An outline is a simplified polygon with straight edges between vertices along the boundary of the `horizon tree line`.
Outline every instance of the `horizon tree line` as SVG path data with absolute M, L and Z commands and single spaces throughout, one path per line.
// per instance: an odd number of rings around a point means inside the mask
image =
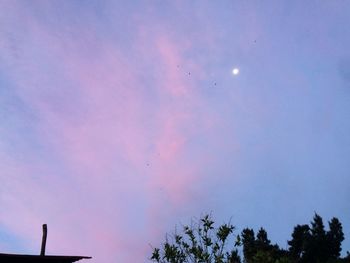
M 331 263 L 350 262 L 350 255 L 348 251 L 346 257 L 341 257 L 341 245 L 344 240 L 344 235 L 342 225 L 338 218 L 334 217 L 328 222 L 328 229 L 326 229 L 321 216 L 315 213 L 312 221 L 308 224 L 296 225 L 293 230 L 290 240 L 287 241 L 288 249 L 283 249 L 279 245 L 271 243 L 266 230 L 262 227 L 255 233 L 252 228 L 245 228 L 238 234 L 234 234 L 235 227 L 230 223 L 226 223 L 216 227 L 211 216 L 207 214 L 203 216 L 197 221 L 192 221 L 190 225 L 185 225 L 180 233 L 167 234 L 166 239 L 160 248 L 154 248 L 150 260 L 159 263 Z

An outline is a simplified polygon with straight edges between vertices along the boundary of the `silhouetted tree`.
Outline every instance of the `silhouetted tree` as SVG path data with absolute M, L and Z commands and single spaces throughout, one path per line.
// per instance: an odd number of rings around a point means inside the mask
M 233 233 L 234 227 L 230 224 L 224 224 L 216 228 L 214 226 L 214 221 L 207 215 L 201 218 L 197 224 L 190 226 L 184 226 L 183 230 L 183 234 L 175 234 L 168 238 L 161 249 L 155 248 L 152 255 L 151 260 L 155 262 L 162 263 L 241 263 L 241 259 L 238 251 L 235 247 L 240 246 L 243 248 L 243 262 L 248 263 L 350 263 L 350 254 L 343 258 L 340 258 L 341 244 L 344 239 L 344 234 L 342 229 L 342 225 L 337 218 L 333 218 L 328 223 L 330 229 L 326 231 L 321 216 L 315 213 L 310 225 L 305 224 L 295 226 L 292 234 L 292 238 L 288 242 L 289 247 L 288 251 L 280 248 L 277 244 L 272 245 L 265 228 L 260 228 L 255 237 L 254 229 L 248 228 L 244 228 L 230 249 L 226 249 L 229 237 Z
M 265 229 L 261 227 L 258 232 L 256 238 L 256 249 L 259 250 L 268 250 L 270 245 L 271 241 L 268 239 L 266 230 Z
M 150 259 L 155 262 L 164 263 L 202 262 L 229 263 L 240 263 L 241 261 L 237 249 L 234 248 L 230 249 L 226 249 L 226 245 L 230 236 L 233 232 L 234 226 L 230 224 L 224 224 L 216 228 L 213 221 L 209 215 L 204 215 L 195 225 L 183 227 L 183 234 L 174 233 L 171 237 L 167 237 L 166 241 L 161 249 L 157 248 L 154 248 Z
M 330 258 L 335 258 L 335 259 L 339 258 L 341 250 L 341 244 L 344 239 L 344 234 L 342 229 L 342 225 L 338 219 L 333 217 L 329 223 L 329 230 L 326 235 L 327 237 L 327 245 L 329 250 L 329 254 Z
M 253 230 L 253 229 L 246 228 L 242 230 L 241 234 L 243 249 L 243 251 L 245 262 L 252 262 L 253 257 L 256 253 L 256 249 L 255 234 Z
M 321 217 L 316 212 L 311 223 L 311 227 L 307 225 L 296 225 L 292 234 L 292 240 L 288 241 L 289 247 L 289 252 L 292 259 L 302 263 L 325 263 L 339 258 L 341 250 L 341 244 L 344 239 L 344 235 L 342 230 L 342 226 L 337 218 L 333 218 L 329 223 L 329 231 L 326 231 Z
M 288 255 L 287 251 L 281 250 L 277 244 L 271 246 L 271 242 L 268 238 L 267 232 L 264 228 L 260 228 L 255 238 L 254 232 L 252 229 L 246 228 L 241 233 L 243 249 L 244 259 L 245 263 L 276 263 L 283 259 L 281 258 L 287 259 Z
M 310 229 L 308 225 L 297 225 L 296 227 L 295 225 L 292 235 L 292 240 L 288 241 L 289 249 L 290 254 L 293 259 L 299 260 L 301 257 L 302 253 L 305 249 L 305 243 L 308 238 L 309 240 L 310 232 L 309 234 Z
M 311 239 L 309 242 L 311 250 L 313 257 L 316 261 L 317 262 L 321 262 L 325 260 L 328 260 L 328 250 L 327 245 L 326 234 L 324 226 L 322 217 L 315 213 L 313 220 L 311 223 Z

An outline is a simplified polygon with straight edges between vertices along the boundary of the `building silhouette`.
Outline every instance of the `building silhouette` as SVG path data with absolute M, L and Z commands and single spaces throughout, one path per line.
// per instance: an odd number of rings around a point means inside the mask
M 43 235 L 40 255 L 34 255 L 14 254 L 10 254 L 0 253 L 0 263 L 72 263 L 78 261 L 82 259 L 89 259 L 92 257 L 80 256 L 65 256 L 49 255 L 45 255 L 46 244 L 47 234 L 47 226 L 45 223 L 43 226 Z
M 75 262 L 82 259 L 88 259 L 92 257 L 76 256 L 67 256 L 41 255 L 30 255 L 10 254 L 6 254 L 0 253 L 0 262 L 3 263 L 70 263 Z

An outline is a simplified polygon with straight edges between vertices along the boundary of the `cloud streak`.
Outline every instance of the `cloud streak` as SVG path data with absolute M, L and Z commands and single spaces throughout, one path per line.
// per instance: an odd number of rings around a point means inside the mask
M 40 145 L 40 149 L 30 151 L 31 157 L 25 156 L 20 160 L 11 160 L 12 164 L 5 164 L 2 180 L 8 183 L 3 189 L 1 203 L 7 212 L 0 218 L 2 224 L 33 244 L 38 244 L 40 236 L 38 227 L 45 221 L 49 224 L 49 252 L 91 254 L 96 262 L 109 262 L 114 260 L 126 262 L 141 262 L 149 248 L 147 244 L 151 240 L 157 240 L 164 227 L 159 221 L 167 221 L 186 204 L 190 204 L 194 194 L 191 186 L 197 181 L 199 160 L 189 159 L 186 150 L 190 142 L 202 128 L 208 129 L 206 122 L 198 111 L 202 101 L 195 89 L 195 75 L 200 73 L 200 66 L 185 57 L 187 39 L 169 37 L 165 30 L 158 26 L 152 28 L 152 34 L 139 27 L 131 52 L 109 38 L 99 38 L 93 28 L 89 31 L 78 25 L 67 28 L 52 28 L 21 8 L 14 7 L 16 13 L 20 13 L 26 21 L 23 39 L 14 41 L 15 49 L 9 50 L 11 39 L 1 47 L 8 76 L 12 81 L 18 98 L 33 111 L 35 122 L 28 127 L 33 134 L 33 141 Z M 35 252 L 36 245 L 31 248 Z
M 289 3 L 272 6 L 268 4 L 254 5 L 237 1 L 207 2 L 174 1 L 151 5 L 146 1 L 139 4 L 91 1 L 87 3 L 54 1 L 46 2 L 0 1 L 0 26 L 0 207 L 0 232 L 15 237 L 6 244 L 0 243 L 0 250 L 6 252 L 38 253 L 42 223 L 49 223 L 48 253 L 92 255 L 92 262 L 145 262 L 150 250 L 149 243 L 157 245 L 176 223 L 209 210 L 225 219 L 237 214 L 237 226 L 259 226 L 273 222 L 272 240 L 286 238 L 293 226 L 311 219 L 308 211 L 317 211 L 329 218 L 349 209 L 347 184 L 348 158 L 348 110 L 346 82 L 347 66 L 343 62 L 350 39 L 345 38 L 348 18 L 345 6 Z M 240 67 L 240 76 L 233 78 L 231 72 L 233 66 Z M 273 211 L 279 211 L 282 223 L 276 224 Z M 291 202 L 292 207 L 300 208 L 300 216 L 284 204 Z M 325 196 L 338 207 L 325 204 Z M 310 10 L 318 19 L 308 20 Z M 315 180 L 322 183 L 318 187 L 312 187 Z M 294 201 L 289 197 L 298 193 Z

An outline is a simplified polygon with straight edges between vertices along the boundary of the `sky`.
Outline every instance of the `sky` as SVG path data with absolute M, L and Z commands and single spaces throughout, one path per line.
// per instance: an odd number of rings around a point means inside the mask
M 48 224 L 47 254 L 80 255 L 92 256 L 91 263 L 126 262 L 147 262 L 153 246 L 158 246 L 175 226 L 210 212 L 217 223 L 231 221 L 237 228 L 236 234 L 245 227 L 265 227 L 271 240 L 285 249 L 294 225 L 309 223 L 316 211 L 323 217 L 325 224 L 333 217 L 338 217 L 342 223 L 346 239 L 343 243 L 343 254 L 350 247 L 350 2 L 345 0 L 323 1 L 245 1 L 233 0 L 208 1 L 202 0 L 102 1 L 94 0 L 50 1 L 0 0 L 0 252 L 5 253 L 39 254 L 43 222 Z M 239 68 L 239 75 L 232 75 L 232 68 Z

